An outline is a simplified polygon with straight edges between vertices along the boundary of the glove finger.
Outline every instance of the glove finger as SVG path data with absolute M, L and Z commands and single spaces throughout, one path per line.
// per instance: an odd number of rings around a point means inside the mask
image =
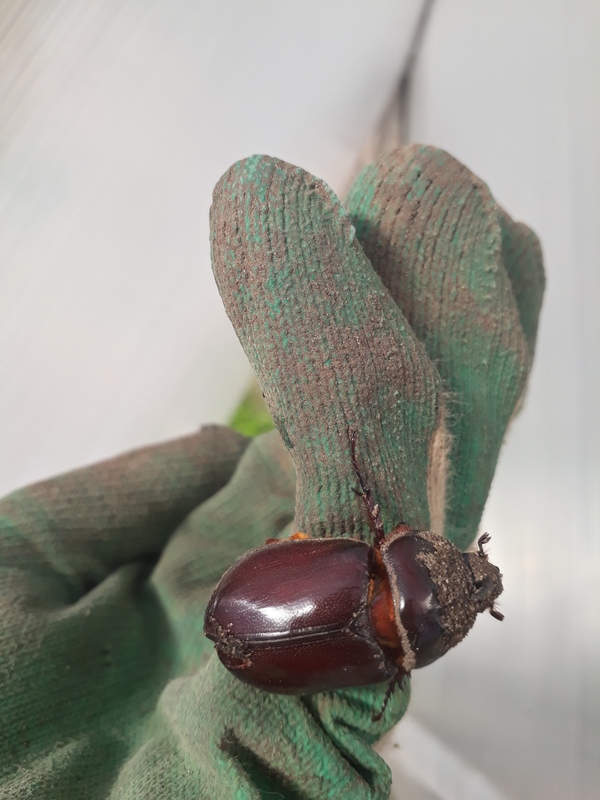
M 348 428 L 358 431 L 358 457 L 388 530 L 402 519 L 427 529 L 429 521 L 427 483 L 432 443 L 443 422 L 438 375 L 423 349 L 365 257 L 342 206 L 324 182 L 285 162 L 257 155 L 234 165 L 217 183 L 211 215 L 213 269 L 227 311 L 262 386 L 267 406 L 294 462 L 297 474 L 296 527 L 313 535 L 349 535 L 367 540 L 370 536 L 366 515 L 351 490 L 356 484 L 349 453 Z
M 243 455 L 233 476 L 227 485 L 191 513 L 179 527 L 165 549 L 151 579 L 169 619 L 176 641 L 181 669 L 188 671 L 198 666 L 204 652 L 212 649 L 212 644 L 203 635 L 203 614 L 212 589 L 223 573 L 234 561 L 248 550 L 265 544 L 267 538 L 277 536 L 294 516 L 295 474 L 291 460 L 278 434 L 274 431 L 254 440 Z
M 363 170 L 350 190 L 347 206 L 366 254 L 442 375 L 447 390 L 451 436 L 451 466 L 445 491 L 448 500 L 435 506 L 440 512 L 432 525 L 460 547 L 468 545 L 476 533 L 492 479 L 502 439 L 527 381 L 541 295 L 539 250 L 532 233 L 514 227 L 493 200 L 486 186 L 461 164 L 442 151 L 416 145 L 394 151 Z M 510 269 L 512 284 L 504 257 L 506 248 L 511 251 Z M 528 287 L 533 282 L 535 288 L 531 296 Z M 513 287 L 517 287 L 518 305 Z
M 158 554 L 175 528 L 194 508 L 220 489 L 230 478 L 249 440 L 225 427 L 209 426 L 192 436 L 135 451 L 105 462 L 69 473 L 15 492 L 0 502 L 0 560 L 5 570 L 16 569 L 34 595 L 43 605 L 45 588 L 54 595 L 57 579 L 64 592 L 61 602 L 72 602 L 100 582 L 119 565 Z

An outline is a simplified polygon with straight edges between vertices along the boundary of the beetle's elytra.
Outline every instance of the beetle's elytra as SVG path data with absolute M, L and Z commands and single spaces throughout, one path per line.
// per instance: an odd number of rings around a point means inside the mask
M 485 533 L 479 540 L 477 553 L 462 553 L 446 539 L 434 533 L 414 530 L 402 522 L 386 536 L 378 507 L 364 481 L 356 459 L 356 433 L 350 433 L 351 458 L 360 488 L 354 490 L 364 503 L 374 539 L 372 546 L 351 538 L 314 539 L 299 533 L 284 541 L 275 540 L 242 556 L 223 576 L 214 591 L 205 613 L 204 632 L 214 643 L 221 662 L 238 678 L 261 689 L 277 693 L 310 694 L 338 688 L 388 682 L 389 686 L 382 709 L 375 718 L 380 718 L 393 688 L 413 669 L 432 663 L 460 641 L 470 630 L 478 613 L 488 609 L 496 618 L 503 619 L 493 604 L 502 591 L 501 573 L 488 559 L 482 547 L 491 538 Z

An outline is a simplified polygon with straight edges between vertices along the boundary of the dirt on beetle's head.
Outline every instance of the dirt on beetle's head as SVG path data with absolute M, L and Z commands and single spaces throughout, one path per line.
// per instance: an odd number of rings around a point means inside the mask
M 495 617 L 502 618 L 494 608 L 494 602 L 502 591 L 501 575 L 497 567 L 490 563 L 482 547 L 489 538 L 481 537 L 478 551 L 474 553 L 463 553 L 445 538 L 430 532 L 401 530 L 388 536 L 380 551 L 388 574 L 396 615 L 396 620 L 405 653 L 405 669 L 419 668 L 435 661 L 464 638 L 474 624 L 477 614 L 488 608 Z
M 494 605 L 495 601 L 503 591 L 502 576 L 498 568 L 490 562 L 481 545 L 479 551 L 464 553 L 463 558 L 472 573 L 475 587 L 471 597 L 471 601 L 479 613 L 488 610 L 498 618 L 502 620 L 502 616 L 496 611 Z

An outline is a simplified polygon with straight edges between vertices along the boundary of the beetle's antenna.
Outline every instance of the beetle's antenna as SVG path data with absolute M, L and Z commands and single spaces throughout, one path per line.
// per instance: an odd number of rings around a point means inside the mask
M 504 620 L 504 615 L 500 612 L 493 606 L 492 606 L 490 610 L 490 613 L 492 617 L 500 621 Z
M 352 488 L 355 494 L 362 499 L 366 508 L 368 515 L 369 525 L 374 536 L 374 547 L 380 547 L 381 543 L 385 537 L 385 533 L 381 517 L 379 505 L 373 500 L 370 488 L 366 485 L 357 461 L 356 452 L 356 440 L 357 436 L 356 431 L 351 431 L 348 428 L 348 434 L 350 445 L 351 460 L 360 488 Z

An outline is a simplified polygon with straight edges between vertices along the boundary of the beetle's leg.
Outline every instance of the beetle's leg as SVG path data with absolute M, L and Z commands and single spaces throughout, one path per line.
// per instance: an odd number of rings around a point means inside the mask
M 372 715 L 372 721 L 377 721 L 381 720 L 386 708 L 390 698 L 397 684 L 397 679 L 395 678 L 389 682 L 383 702 L 379 712 Z
M 486 532 L 479 538 L 477 543 L 478 545 L 478 554 L 483 557 L 487 559 L 487 555 L 483 549 L 484 545 L 488 543 L 491 539 L 490 534 Z
M 370 488 L 365 483 L 357 461 L 356 452 L 356 431 L 348 431 L 350 446 L 351 457 L 353 468 L 359 483 L 360 489 L 353 488 L 354 493 L 362 499 L 365 505 L 368 515 L 369 524 L 374 536 L 374 545 L 378 547 L 385 537 L 385 533 L 380 513 L 379 505 L 373 500 Z
M 490 610 L 490 613 L 492 617 L 500 621 L 504 620 L 504 615 L 500 612 L 493 606 Z
M 397 685 L 401 690 L 405 677 L 409 674 L 399 669 L 397 674 L 391 680 L 388 685 L 380 711 L 376 714 L 372 714 L 372 721 L 379 721 L 382 717 L 390 699 Z

